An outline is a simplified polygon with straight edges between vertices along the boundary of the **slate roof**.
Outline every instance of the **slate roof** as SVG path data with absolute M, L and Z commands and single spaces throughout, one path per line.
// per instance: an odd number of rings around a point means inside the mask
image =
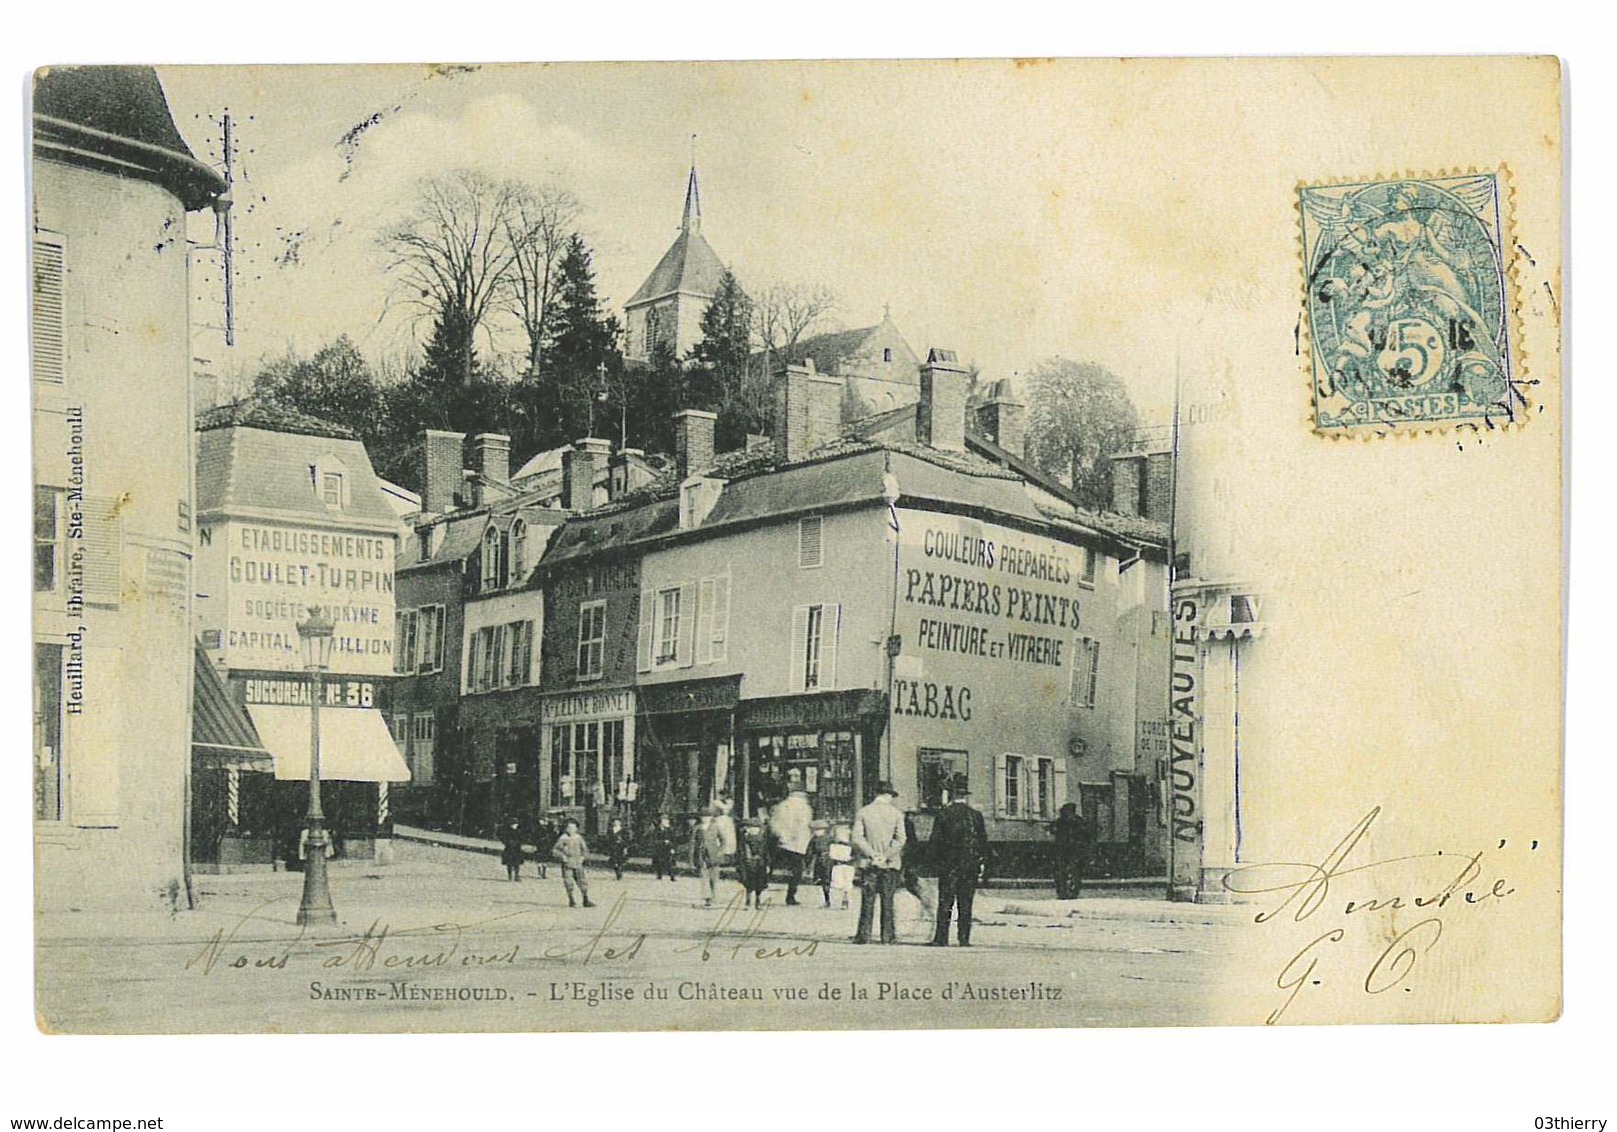
M 274 512 L 291 522 L 312 520 L 323 526 L 381 527 L 396 532 L 399 520 L 382 491 L 363 445 L 358 440 L 324 435 L 275 431 L 254 425 L 212 423 L 197 433 L 197 515 Z M 342 465 L 349 497 L 347 506 L 339 510 L 327 507 L 316 490 L 310 468 L 334 456 Z
M 61 66 L 42 68 L 35 74 L 33 93 L 36 146 L 62 159 L 96 164 L 97 155 L 107 159 L 106 171 L 152 179 L 176 194 L 190 211 L 202 207 L 226 189 L 220 174 L 198 162 L 175 127 L 165 93 L 154 69 L 148 66 Z
M 625 308 L 632 308 L 675 293 L 681 293 L 710 298 L 717 294 L 725 267 L 701 231 L 683 230 L 641 286 L 625 304 Z

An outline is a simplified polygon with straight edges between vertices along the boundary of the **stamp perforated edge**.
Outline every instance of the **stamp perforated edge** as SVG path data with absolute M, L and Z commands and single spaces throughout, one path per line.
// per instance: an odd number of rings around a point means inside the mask
M 1308 432 L 1334 442 L 1365 442 L 1399 436 L 1508 433 L 1524 429 L 1535 407 L 1541 407 L 1528 394 L 1539 381 L 1533 377 L 1523 333 L 1520 260 L 1514 224 L 1516 186 L 1508 163 L 1502 161 L 1491 167 L 1468 166 L 1439 169 L 1433 172 L 1405 171 L 1296 181 L 1291 197 L 1298 245 L 1298 310 L 1296 353 L 1301 364 L 1307 395 L 1303 403 Z M 1474 420 L 1413 421 L 1402 425 L 1379 422 L 1341 429 L 1319 429 L 1315 404 L 1317 375 L 1311 324 L 1308 317 L 1309 269 L 1303 198 L 1304 189 L 1383 183 L 1401 180 L 1429 180 L 1495 174 L 1500 188 L 1499 240 L 1504 269 L 1507 330 L 1514 370 L 1507 380 L 1507 396 L 1515 405 L 1514 410 L 1502 409 L 1498 417 L 1485 416 L 1481 424 Z

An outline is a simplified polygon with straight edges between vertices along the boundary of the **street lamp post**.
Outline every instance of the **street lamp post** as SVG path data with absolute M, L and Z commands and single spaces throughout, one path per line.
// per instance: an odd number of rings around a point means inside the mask
M 337 919 L 329 888 L 326 851 L 329 843 L 321 802 L 320 703 L 323 693 L 323 675 L 329 664 L 333 644 L 334 624 L 318 607 L 311 607 L 307 618 L 296 626 L 303 647 L 305 666 L 310 678 L 311 710 L 311 741 L 309 775 L 309 804 L 306 818 L 307 832 L 304 865 L 304 885 L 297 921 L 300 926 L 335 923 Z

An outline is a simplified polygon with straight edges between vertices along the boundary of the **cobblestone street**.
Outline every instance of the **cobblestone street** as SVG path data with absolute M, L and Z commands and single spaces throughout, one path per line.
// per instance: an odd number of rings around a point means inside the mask
M 301 933 L 294 923 L 302 875 L 285 873 L 198 877 L 199 910 L 169 917 L 49 916 L 39 920 L 39 1009 L 49 1028 L 73 1032 L 491 1030 L 608 1029 L 631 1024 L 683 1029 L 846 1026 L 1147 1025 L 1206 1020 L 1213 974 L 1233 930 L 1229 911 L 1105 897 L 1058 904 L 1036 889 L 981 891 L 972 949 L 927 949 L 931 928 L 915 898 L 899 894 L 899 946 L 852 946 L 857 909 L 824 908 L 818 888 L 804 888 L 801 907 L 783 907 L 784 887 L 776 885 L 762 914 L 742 909 L 740 887 L 726 881 L 719 908 L 702 908 L 693 878 L 670 882 L 632 871 L 619 883 L 606 868 L 591 870 L 592 909 L 570 909 L 555 870 L 543 881 L 530 864 L 521 883 L 509 883 L 492 856 L 401 842 L 392 865 L 335 868 L 332 888 L 341 923 L 336 930 Z

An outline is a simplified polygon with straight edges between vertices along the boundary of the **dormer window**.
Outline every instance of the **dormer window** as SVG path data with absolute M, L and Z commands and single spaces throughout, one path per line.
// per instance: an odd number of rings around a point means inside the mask
M 700 526 L 706 519 L 718 501 L 723 489 L 724 481 L 707 477 L 693 477 L 680 484 L 680 504 L 679 523 L 681 529 L 689 529 Z
M 487 592 L 504 588 L 508 582 L 509 564 L 509 542 L 507 533 L 491 525 L 485 533 L 481 556 L 481 591 Z
M 349 485 L 344 464 L 335 455 L 327 455 L 309 467 L 312 488 L 316 496 L 327 509 L 338 510 L 345 509 L 349 501 Z
M 527 565 L 527 529 L 524 520 L 517 518 L 512 525 L 510 533 L 510 548 L 509 581 L 513 584 L 520 584 L 525 580 Z

